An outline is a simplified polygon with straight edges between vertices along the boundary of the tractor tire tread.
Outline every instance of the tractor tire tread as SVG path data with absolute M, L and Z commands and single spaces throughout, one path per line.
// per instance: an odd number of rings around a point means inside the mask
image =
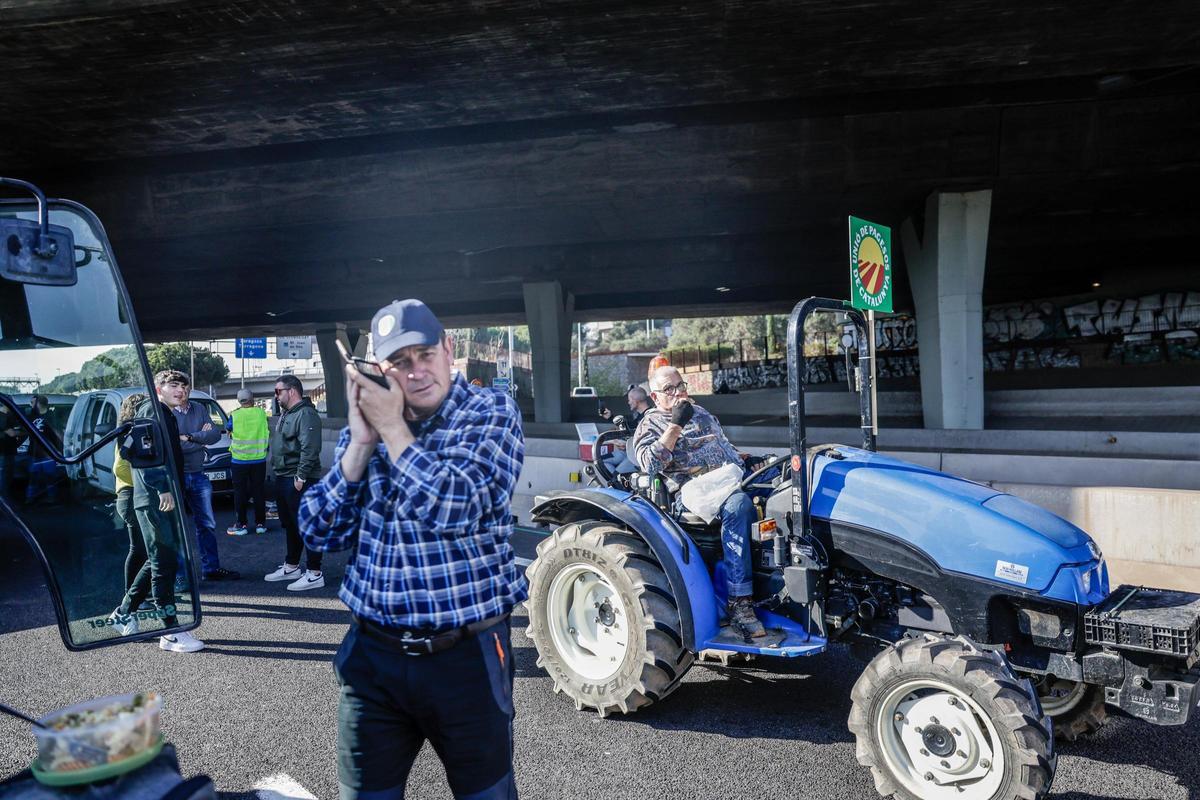
M 562 525 L 537 546 L 538 557 L 526 570 L 530 585 L 530 599 L 525 602 L 530 621 L 528 631 L 539 653 L 538 665 L 545 669 L 544 648 L 554 648 L 544 627 L 535 616 L 544 612 L 542 595 L 535 597 L 534 587 L 550 581 L 554 576 L 544 575 L 544 558 L 563 546 L 584 544 L 596 552 L 604 552 L 608 567 L 622 571 L 631 585 L 639 607 L 640 627 L 632 624 L 630 634 L 644 637 L 645 652 L 639 671 L 606 699 L 582 695 L 550 670 L 555 690 L 572 698 L 578 710 L 593 709 L 602 717 L 614 712 L 631 713 L 665 698 L 677 687 L 693 662 L 695 656 L 683 647 L 682 627 L 677 603 L 665 573 L 650 549 L 641 538 L 612 522 L 591 520 Z
M 993 724 L 1004 728 L 1022 747 L 1013 753 L 1016 760 L 1014 778 L 997 800 L 1043 800 L 1047 797 L 1057 766 L 1054 738 L 1048 718 L 1041 716 L 1042 708 L 1030 681 L 1015 676 L 999 653 L 982 649 L 964 637 L 948 637 L 926 634 L 920 637 L 902 640 L 876 657 L 864 670 L 851 691 L 852 705 L 847 725 L 856 738 L 855 754 L 859 763 L 870 770 L 877 792 L 882 796 L 910 800 L 914 797 L 883 764 L 872 737 L 871 705 L 881 683 L 915 667 L 942 671 L 971 685 L 975 699 L 985 698 L 1000 712 L 991 717 Z

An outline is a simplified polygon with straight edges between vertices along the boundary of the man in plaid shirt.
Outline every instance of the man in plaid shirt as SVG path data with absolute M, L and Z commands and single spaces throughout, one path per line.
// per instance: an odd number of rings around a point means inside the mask
M 512 768 L 513 670 L 508 613 L 527 596 L 525 580 L 514 564 L 510 500 L 523 462 L 524 443 L 519 412 L 511 398 L 494 390 L 471 386 L 451 369 L 452 354 L 440 322 L 421 301 L 404 299 L 379 310 L 371 324 L 375 363 L 361 360 L 347 366 L 348 426 L 340 435 L 331 472 L 304 494 L 298 518 L 307 547 L 324 551 L 354 548 L 339 595 L 353 613 L 353 622 L 333 662 L 341 688 L 339 711 L 339 780 L 342 800 L 400 800 L 415 756 L 427 738 L 443 761 L 454 797 L 484 800 L 517 798 Z M 371 378 L 384 379 L 386 390 Z

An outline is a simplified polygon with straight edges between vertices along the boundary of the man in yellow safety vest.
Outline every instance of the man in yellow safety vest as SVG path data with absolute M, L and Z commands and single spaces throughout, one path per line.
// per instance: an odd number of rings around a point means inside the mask
M 236 523 L 226 530 L 229 535 L 244 535 L 248 533 L 248 508 L 251 497 L 254 502 L 255 533 L 266 533 L 265 496 L 265 479 L 269 437 L 268 423 L 265 410 L 255 405 L 252 391 L 243 387 L 236 395 L 240 406 L 231 413 L 229 426 L 231 431 L 231 476 L 234 492 Z

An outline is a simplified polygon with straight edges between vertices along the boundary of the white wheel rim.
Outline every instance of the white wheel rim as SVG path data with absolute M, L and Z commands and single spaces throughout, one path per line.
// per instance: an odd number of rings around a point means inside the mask
M 628 614 L 619 594 L 598 570 L 586 564 L 574 564 L 566 567 L 555 576 L 549 589 L 547 604 L 548 626 L 555 648 L 572 671 L 587 679 L 600 682 L 618 673 L 626 655 L 629 632 Z
M 906 682 L 891 690 L 880 704 L 875 726 L 881 752 L 891 772 L 910 793 L 925 799 L 987 800 L 995 794 L 1004 777 L 1004 752 L 994 725 L 978 704 L 962 691 L 937 679 L 919 679 Z
M 1048 675 L 1036 683 L 1039 698 L 1045 714 L 1052 717 L 1064 714 L 1072 710 L 1079 704 L 1087 690 L 1087 684 L 1054 677 Z

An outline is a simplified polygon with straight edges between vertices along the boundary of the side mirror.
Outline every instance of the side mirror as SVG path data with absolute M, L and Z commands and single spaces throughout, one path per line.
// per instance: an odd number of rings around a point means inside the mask
M 143 469 L 165 465 L 166 457 L 161 434 L 155 420 L 147 418 L 138 418 L 130 421 L 130 430 L 118 439 L 118 446 L 122 456 L 133 468 Z
M 48 223 L 48 211 L 45 198 L 38 188 L 26 182 L 8 178 L 0 178 L 0 185 L 18 186 L 34 194 L 38 202 L 38 221 L 32 221 L 10 217 L 0 218 L 0 276 L 16 283 L 55 286 L 74 286 L 77 282 L 73 234 L 68 228 Z

